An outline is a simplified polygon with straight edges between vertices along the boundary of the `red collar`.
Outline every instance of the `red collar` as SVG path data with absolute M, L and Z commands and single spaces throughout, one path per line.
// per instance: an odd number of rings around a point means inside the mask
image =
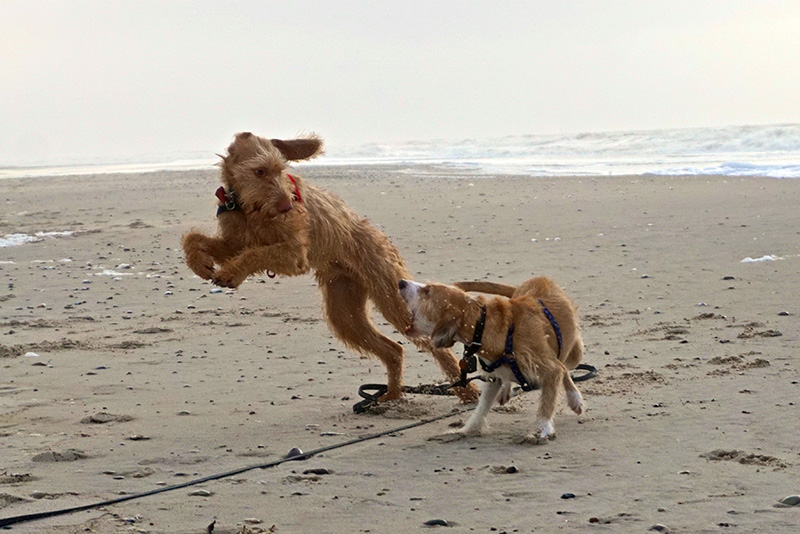
M 300 194 L 299 188 L 296 181 L 294 177 L 288 174 L 287 173 L 287 177 L 288 177 L 295 187 L 295 194 L 297 202 L 302 202 L 302 198 Z

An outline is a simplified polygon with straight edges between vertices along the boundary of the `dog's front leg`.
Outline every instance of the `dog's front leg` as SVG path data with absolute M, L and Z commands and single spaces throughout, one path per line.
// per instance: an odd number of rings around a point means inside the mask
M 482 390 L 478 404 L 475 410 L 466 423 L 463 428 L 459 429 L 457 432 L 466 436 L 473 436 L 482 434 L 486 429 L 486 417 L 498 394 L 503 385 L 503 381 L 497 378 L 487 383 Z
M 235 255 L 236 249 L 230 245 L 228 241 L 218 237 L 211 237 L 196 231 L 193 231 L 186 234 L 182 237 L 182 245 L 185 255 L 185 260 L 188 267 L 201 278 L 208 280 L 214 276 L 215 264 L 220 264 Z
M 222 287 L 237 288 L 249 275 L 262 272 L 270 272 L 288 276 L 292 276 L 306 273 L 309 269 L 308 254 L 307 248 L 294 243 L 280 243 L 246 249 L 222 265 L 213 275 L 213 283 Z

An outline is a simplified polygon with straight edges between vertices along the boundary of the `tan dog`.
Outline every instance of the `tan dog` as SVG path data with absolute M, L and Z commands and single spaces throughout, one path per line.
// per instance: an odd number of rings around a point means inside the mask
M 490 380 L 482 392 L 478 406 L 463 428 L 457 431 L 464 435 L 477 435 L 485 431 L 485 418 L 495 400 L 505 403 L 510 397 L 511 383 L 520 382 L 511 365 L 517 365 L 525 381 L 531 384 L 538 381 L 542 391 L 537 414 L 538 433 L 533 440 L 554 438 L 553 418 L 561 386 L 565 389 L 569 407 L 579 415 L 584 411 L 583 399 L 568 372 L 582 361 L 583 345 L 575 307 L 555 281 L 542 277 L 534 277 L 518 287 L 484 282 L 460 282 L 456 287 L 439 284 L 422 285 L 412 281 L 401 280 L 398 286 L 413 315 L 412 329 L 407 333 L 411 336 L 429 336 L 435 347 L 450 347 L 457 341 L 466 345 L 472 342 L 483 308 L 486 314 L 480 349 L 476 355 L 488 366 L 502 358 L 506 350 L 509 328 L 513 324 L 513 364 L 505 362 L 490 373 Z M 471 297 L 464 290 L 499 294 L 506 298 Z M 546 316 L 549 311 L 558 327 Z
M 350 210 L 339 197 L 306 183 L 301 177 L 288 173 L 288 162 L 311 158 L 322 152 L 322 140 L 314 136 L 288 141 L 262 138 L 249 133 L 238 133 L 221 162 L 223 188 L 216 191 L 221 203 L 218 213 L 219 234 L 213 237 L 194 231 L 182 236 L 187 265 L 199 276 L 223 287 L 237 288 L 250 274 L 263 273 L 291 276 L 305 273 L 313 269 L 324 298 L 325 313 L 330 330 L 348 346 L 364 355 L 376 355 L 387 368 L 388 390 L 381 400 L 397 399 L 402 395 L 403 347 L 379 332 L 369 319 L 367 304 L 370 300 L 388 321 L 402 333 L 411 325 L 411 316 L 397 288 L 397 280 L 410 276 L 400 255 L 387 237 L 367 221 Z M 449 379 L 454 380 L 459 376 L 458 360 L 449 349 L 435 348 L 426 340 L 415 340 L 416 345 L 432 354 Z M 457 391 L 462 400 L 470 401 L 477 398 L 477 388 L 464 388 Z

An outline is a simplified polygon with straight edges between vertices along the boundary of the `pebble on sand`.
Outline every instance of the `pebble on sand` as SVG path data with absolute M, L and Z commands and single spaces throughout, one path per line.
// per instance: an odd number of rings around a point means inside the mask
M 209 497 L 214 494 L 213 493 L 213 492 L 206 490 L 200 489 L 192 491 L 188 494 L 191 496 L 196 496 Z
M 289 450 L 285 458 L 289 458 L 300 457 L 304 455 L 303 451 L 300 448 L 294 447 Z
M 789 506 L 796 506 L 800 504 L 800 495 L 790 495 L 780 500 L 779 502 L 784 505 Z
M 305 475 L 309 474 L 318 475 L 325 475 L 332 474 L 332 471 L 326 468 L 313 468 L 311 469 L 307 469 L 303 471 L 304 476 Z

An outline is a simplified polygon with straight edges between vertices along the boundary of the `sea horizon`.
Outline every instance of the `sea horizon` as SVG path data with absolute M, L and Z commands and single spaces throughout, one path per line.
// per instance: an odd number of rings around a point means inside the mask
M 800 178 L 800 124 L 749 125 L 556 134 L 509 135 L 500 137 L 420 140 L 391 143 L 368 143 L 352 146 L 329 145 L 322 157 L 298 165 L 321 166 L 426 165 L 471 175 L 525 175 L 533 177 L 638 175 L 685 176 L 758 176 L 776 178 Z M 169 154 L 139 155 L 127 159 L 105 160 L 98 158 L 91 162 L 43 161 L 28 165 L 0 165 L 0 178 L 46 177 L 95 174 L 138 173 L 213 169 L 219 160 L 215 150 L 196 150 Z

